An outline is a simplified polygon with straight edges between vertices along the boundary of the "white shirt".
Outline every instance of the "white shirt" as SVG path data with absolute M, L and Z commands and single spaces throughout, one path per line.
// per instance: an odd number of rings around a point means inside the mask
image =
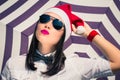
M 42 74 L 41 75 L 41 71 L 46 71 L 46 65 L 45 63 L 41 61 L 37 62 L 35 62 L 35 67 L 36 65 L 37 69 L 36 71 L 31 71 L 26 69 L 25 66 L 25 62 L 26 56 L 20 56 L 15 58 L 11 58 L 8 60 L 4 69 L 1 76 L 2 76 L 2 80 L 90 80 L 92 78 L 104 77 L 106 76 L 113 75 L 112 71 L 111 71 L 109 62 L 108 61 L 101 58 L 94 60 L 96 59 L 81 58 L 76 55 L 76 54 L 72 54 L 68 56 L 65 61 L 65 65 L 64 69 L 59 72 L 58 73 L 54 75 L 49 77 Z

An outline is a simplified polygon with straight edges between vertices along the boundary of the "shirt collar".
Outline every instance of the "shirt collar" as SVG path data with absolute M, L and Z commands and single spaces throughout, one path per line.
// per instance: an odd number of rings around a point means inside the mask
M 49 56 L 54 56 L 56 51 L 46 54 L 45 55 L 41 53 L 40 52 L 37 48 L 36 51 L 36 52 L 41 55 L 46 57 Z

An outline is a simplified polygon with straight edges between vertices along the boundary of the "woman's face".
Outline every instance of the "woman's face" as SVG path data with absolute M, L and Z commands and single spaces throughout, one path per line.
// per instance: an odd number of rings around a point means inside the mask
M 63 27 L 59 30 L 55 29 L 53 26 L 52 22 L 53 20 L 48 21 L 50 22 L 44 23 L 38 23 L 38 24 L 36 32 L 36 37 L 39 42 L 44 45 L 45 44 L 52 46 L 56 45 L 62 36 L 64 32 L 64 27 Z M 54 13 L 44 13 L 58 19 L 63 22 L 61 18 L 61 17 Z

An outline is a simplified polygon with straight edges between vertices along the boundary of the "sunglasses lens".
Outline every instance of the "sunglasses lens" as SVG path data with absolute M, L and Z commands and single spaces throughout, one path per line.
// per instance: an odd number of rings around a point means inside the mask
M 62 22 L 57 19 L 54 19 L 53 21 L 53 25 L 55 29 L 60 30 L 62 28 L 63 24 Z
M 44 14 L 42 15 L 41 15 L 39 20 L 41 24 L 42 23 L 46 23 L 50 20 L 50 16 L 45 14 Z

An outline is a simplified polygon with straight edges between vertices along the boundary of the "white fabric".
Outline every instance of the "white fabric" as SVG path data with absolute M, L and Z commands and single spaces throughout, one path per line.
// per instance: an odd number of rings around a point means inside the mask
M 82 26 L 78 26 L 77 28 L 77 32 L 76 30 L 77 34 L 81 35 L 85 32 L 85 28 Z
M 35 67 L 36 65 L 37 69 L 36 71 L 28 71 L 25 67 L 25 60 L 26 56 L 21 56 L 14 58 L 10 58 L 7 63 L 2 73 L 2 80 L 90 80 L 90 78 L 94 78 L 94 77 L 96 78 L 106 76 L 113 75 L 111 70 L 110 67 L 109 62 L 105 60 L 100 58 L 101 59 L 92 60 L 94 59 L 82 58 L 79 57 L 75 54 L 71 54 L 73 55 L 69 55 L 69 58 L 68 56 L 65 62 L 65 66 L 64 69 L 59 72 L 55 75 L 48 77 L 41 74 L 41 71 L 45 71 L 47 66 L 46 65 L 46 64 L 41 61 L 39 62 L 35 62 Z

